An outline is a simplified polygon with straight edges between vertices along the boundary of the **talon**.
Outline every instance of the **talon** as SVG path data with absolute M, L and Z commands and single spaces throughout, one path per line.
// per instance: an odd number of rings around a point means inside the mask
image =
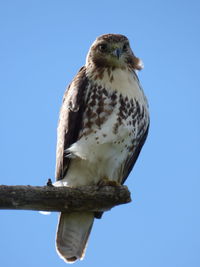
M 122 185 L 118 182 L 114 180 L 110 180 L 106 177 L 103 177 L 98 183 L 97 185 L 101 187 L 106 186 L 119 186 Z
M 109 180 L 108 183 L 108 185 L 113 186 L 120 186 L 122 185 L 118 182 L 113 180 Z

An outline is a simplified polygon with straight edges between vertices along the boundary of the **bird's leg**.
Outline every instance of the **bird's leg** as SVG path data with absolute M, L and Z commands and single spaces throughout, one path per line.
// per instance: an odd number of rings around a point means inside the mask
M 100 187 L 107 186 L 119 186 L 122 185 L 118 182 L 114 180 L 110 180 L 108 177 L 104 176 L 98 183 L 97 185 Z

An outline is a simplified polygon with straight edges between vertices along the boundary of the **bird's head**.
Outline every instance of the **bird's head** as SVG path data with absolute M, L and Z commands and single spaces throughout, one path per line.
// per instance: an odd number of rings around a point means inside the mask
M 110 68 L 108 67 L 117 68 L 123 68 L 121 69 L 128 67 L 132 69 L 136 69 L 138 70 L 142 69 L 142 63 L 140 59 L 136 57 L 132 51 L 130 46 L 129 41 L 125 36 L 118 34 L 106 34 L 97 38 L 92 45 L 88 53 L 86 61 L 86 65 L 94 64 L 95 66 L 100 67 L 105 67 Z

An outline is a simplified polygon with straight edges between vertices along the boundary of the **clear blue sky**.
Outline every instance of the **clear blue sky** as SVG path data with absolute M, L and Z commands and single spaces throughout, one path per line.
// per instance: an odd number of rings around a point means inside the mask
M 138 162 L 126 183 L 131 191 L 133 200 L 131 204 L 117 207 L 104 215 L 103 219 L 95 222 L 84 261 L 78 262 L 75 266 L 90 267 L 114 266 L 139 267 L 200 267 L 200 165 L 199 161 L 200 135 L 199 103 L 200 93 L 199 55 L 200 43 L 200 2 L 192 0 L 147 1 L 117 1 L 88 1 L 46 0 L 22 1 L 0 0 L 0 76 L 0 122 L 1 128 L 0 151 L 0 183 L 10 185 L 19 184 L 44 185 L 48 177 L 54 178 L 56 134 L 57 120 L 62 97 L 66 86 L 84 63 L 87 51 L 96 36 L 106 33 L 120 33 L 128 36 L 135 54 L 143 60 L 145 68 L 139 75 L 150 104 L 151 118 L 150 134 Z M 57 222 L 56 212 L 47 217 L 31 211 L 0 211 L 0 266 L 5 267 L 17 266 L 24 267 L 41 266 L 58 267 L 67 265 L 56 255 L 54 242 Z

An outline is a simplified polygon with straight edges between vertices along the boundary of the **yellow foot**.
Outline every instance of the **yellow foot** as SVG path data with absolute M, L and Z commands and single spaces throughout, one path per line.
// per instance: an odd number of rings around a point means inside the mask
M 102 187 L 105 186 L 119 186 L 122 185 L 118 182 L 114 180 L 110 180 L 106 177 L 104 177 L 98 182 L 98 186 Z

